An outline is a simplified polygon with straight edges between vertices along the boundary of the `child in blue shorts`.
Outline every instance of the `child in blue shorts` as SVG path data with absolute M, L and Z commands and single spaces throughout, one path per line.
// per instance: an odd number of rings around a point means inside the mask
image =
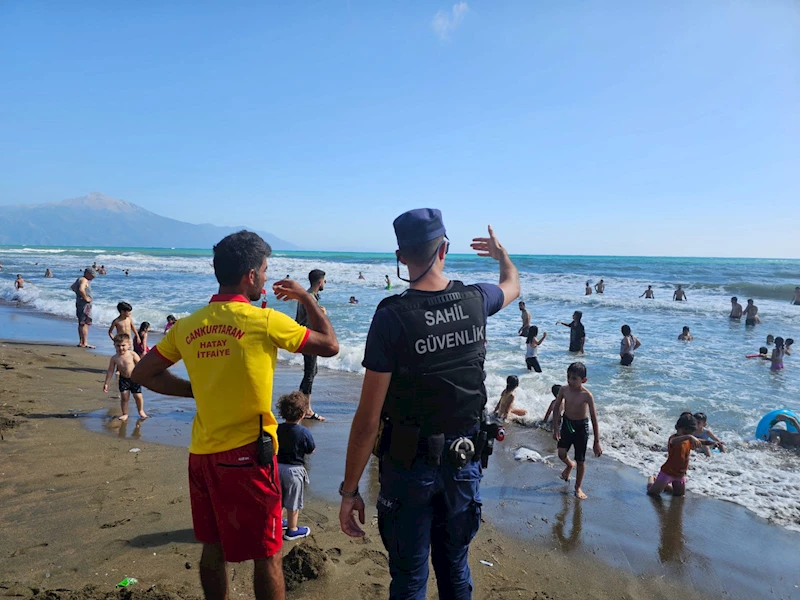
M 315 451 L 315 442 L 309 430 L 300 424 L 308 410 L 309 405 L 307 396 L 298 390 L 280 397 L 278 403 L 279 414 L 286 421 L 280 424 L 277 429 L 278 445 L 278 452 L 277 456 L 282 493 L 282 504 L 287 513 L 287 518 L 283 523 L 284 532 L 283 536 L 284 540 L 293 540 L 307 537 L 311 532 L 309 527 L 298 526 L 299 512 L 303 508 L 304 488 L 310 481 L 305 467 L 305 456 Z

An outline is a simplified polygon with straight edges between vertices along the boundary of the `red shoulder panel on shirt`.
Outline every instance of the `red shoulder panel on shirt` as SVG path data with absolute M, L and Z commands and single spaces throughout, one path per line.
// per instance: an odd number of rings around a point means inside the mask
M 167 358 L 159 351 L 157 346 L 152 348 L 150 352 L 152 352 L 156 354 L 161 360 L 170 364 L 174 364 L 174 361 L 171 360 Z
M 307 329 L 305 333 L 304 337 L 299 347 L 298 348 L 295 352 L 296 353 L 301 353 L 304 346 L 305 346 L 306 342 L 307 341 L 310 334 L 310 329 Z

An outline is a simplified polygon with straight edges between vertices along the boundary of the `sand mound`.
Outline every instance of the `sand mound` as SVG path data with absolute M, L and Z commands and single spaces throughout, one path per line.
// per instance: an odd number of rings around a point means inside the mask
M 328 557 L 322 549 L 306 541 L 294 547 L 283 559 L 283 570 L 287 590 L 295 590 L 305 581 L 316 579 L 323 575 L 327 565 Z

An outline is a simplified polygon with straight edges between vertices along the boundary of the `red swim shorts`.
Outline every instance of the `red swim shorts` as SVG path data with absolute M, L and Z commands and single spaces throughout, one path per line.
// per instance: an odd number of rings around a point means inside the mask
M 226 562 L 239 562 L 270 557 L 282 549 L 281 504 L 281 490 L 276 457 L 271 466 L 262 467 L 257 464 L 256 442 L 225 452 L 203 455 L 190 453 L 189 464 L 189 482 L 193 524 L 196 539 L 203 543 L 221 543 Z

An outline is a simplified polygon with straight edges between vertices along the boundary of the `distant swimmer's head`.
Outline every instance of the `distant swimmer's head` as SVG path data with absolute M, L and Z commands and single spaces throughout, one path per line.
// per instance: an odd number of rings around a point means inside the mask
M 251 301 L 259 300 L 266 281 L 267 259 L 271 254 L 271 246 L 257 234 L 253 232 L 242 230 L 225 237 L 213 247 L 213 265 L 216 278 L 221 288 L 228 288 L 244 295 Z
M 587 381 L 587 370 L 585 364 L 581 362 L 575 362 L 570 364 L 567 370 L 567 378 L 569 386 L 574 389 L 579 389 L 581 385 Z
M 748 299 L 747 302 L 748 305 L 752 305 L 754 302 L 754 300 L 752 299 Z
M 440 210 L 428 208 L 409 210 L 397 217 L 393 222 L 398 248 L 395 253 L 397 261 L 397 275 L 401 279 L 399 264 L 403 263 L 409 267 L 409 279 L 403 279 L 412 284 L 425 276 L 436 265 L 437 270 L 443 268 L 445 257 L 449 249 L 449 241 L 447 237 Z
M 765 346 L 763 346 L 759 348 L 759 354 L 761 354 L 763 355 L 768 353 L 768 348 Z
M 766 338 L 766 341 L 767 345 L 771 345 L 773 344 L 775 339 L 773 335 L 772 334 L 768 334 Z
M 775 344 L 776 348 L 783 348 L 785 343 L 783 338 L 779 336 L 775 338 Z
M 526 305 L 524 301 L 520 301 L 518 305 L 520 310 L 525 310 Z
M 589 287 L 591 282 L 590 280 L 587 280 L 585 284 L 587 288 L 588 287 Z
M 575 311 L 573 314 L 573 319 L 576 321 L 580 322 L 582 318 L 582 312 L 580 311 Z
M 558 384 L 554 384 L 551 388 L 551 391 L 554 397 L 557 397 L 560 391 L 562 386 Z
M 794 341 L 792 338 L 787 338 L 785 341 L 785 347 L 787 347 L 787 348 L 793 345 Z
M 689 412 L 681 414 L 674 428 L 681 434 L 686 435 L 691 435 L 697 428 L 697 421 L 694 416 Z
M 690 328 L 688 326 L 684 326 L 682 329 L 683 334 L 687 334 L 690 332 Z
M 651 290 L 652 289 L 652 285 L 648 285 L 648 290 Z
M 519 385 L 519 379 L 516 375 L 511 375 L 507 377 L 507 385 L 506 389 L 510 391 L 516 389 Z
M 704 428 L 707 424 L 707 417 L 705 413 L 701 412 L 698 412 L 693 415 L 697 423 L 697 429 Z
M 310 285 L 313 287 L 318 286 L 318 291 L 323 291 L 326 282 L 325 278 L 326 274 L 325 272 L 319 269 L 315 269 L 310 271 L 308 276 Z
M 127 302 L 122 301 L 124 302 L 119 302 L 117 305 L 117 309 L 120 314 L 121 315 L 125 314 L 129 314 L 133 311 L 132 305 Z
M 736 297 L 732 297 L 731 300 L 732 303 L 736 303 L 738 302 L 738 298 Z
M 631 330 L 630 326 L 626 324 L 621 327 L 621 332 L 623 336 L 627 336 L 631 335 Z

